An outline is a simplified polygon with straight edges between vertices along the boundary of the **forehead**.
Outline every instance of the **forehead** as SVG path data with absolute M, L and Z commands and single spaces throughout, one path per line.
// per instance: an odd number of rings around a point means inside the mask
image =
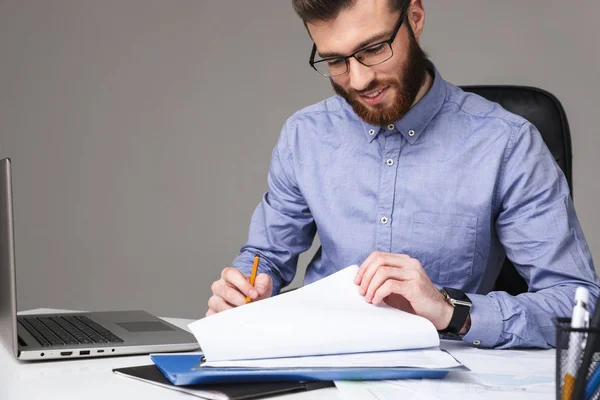
M 354 5 L 347 9 L 342 10 L 335 19 L 327 21 L 317 21 L 308 23 L 308 28 L 319 52 L 324 53 L 333 52 L 343 54 L 353 51 L 355 46 L 366 39 L 378 34 L 391 31 L 398 18 L 398 12 L 391 11 L 388 0 L 357 0 Z

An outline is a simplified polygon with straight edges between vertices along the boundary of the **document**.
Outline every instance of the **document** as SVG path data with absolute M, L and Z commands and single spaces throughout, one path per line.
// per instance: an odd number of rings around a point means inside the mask
M 478 400 L 482 398 L 489 400 L 504 400 L 510 397 L 511 400 L 531 400 L 552 398 L 555 393 L 555 387 L 550 384 L 535 384 L 520 386 L 515 386 L 509 383 L 505 385 L 490 385 L 480 381 L 468 372 L 451 372 L 443 379 L 411 379 L 388 381 L 336 381 L 335 384 L 338 389 L 343 400 L 390 400 L 394 399 L 417 400 L 444 400 L 449 398 L 467 400 Z
M 354 280 L 359 265 L 352 265 L 318 281 L 293 291 L 260 301 L 254 302 L 201 319 L 190 324 L 189 328 L 199 342 L 207 362 L 265 359 L 288 357 L 314 356 L 434 348 L 439 346 L 439 336 L 433 324 L 425 318 L 401 311 L 386 305 L 376 306 L 366 302 Z
M 425 349 L 423 350 L 409 350 L 332 355 L 266 359 L 231 361 L 209 361 L 203 364 L 202 367 L 228 367 L 251 368 L 310 368 L 375 367 L 403 367 L 414 368 L 447 369 L 461 366 L 457 360 L 448 353 L 435 349 Z
M 473 372 L 477 374 L 516 375 L 523 377 L 546 377 L 554 380 L 555 376 L 555 349 L 489 349 L 475 348 L 467 346 L 461 341 L 442 341 L 441 348 L 445 349 Z
M 513 400 L 524 399 L 531 400 L 552 398 L 555 394 L 555 350 L 501 350 L 472 348 L 459 341 L 450 341 L 442 340 L 440 346 L 459 360 L 471 372 L 463 372 L 458 370 L 450 371 L 444 379 L 410 379 L 378 381 L 336 381 L 335 383 L 343 400 L 378 400 L 395 399 L 418 400 L 444 400 L 449 398 L 499 400 L 509 398 Z

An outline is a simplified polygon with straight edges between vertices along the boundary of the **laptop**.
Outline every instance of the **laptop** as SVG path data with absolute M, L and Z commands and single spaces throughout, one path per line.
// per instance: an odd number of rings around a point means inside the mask
M 200 345 L 192 334 L 153 315 L 141 310 L 125 311 L 112 311 L 26 315 L 17 315 L 17 301 L 15 251 L 13 220 L 12 182 L 11 159 L 5 158 L 0 160 L 0 339 L 8 349 L 12 351 L 18 360 L 51 360 L 185 351 L 198 350 Z

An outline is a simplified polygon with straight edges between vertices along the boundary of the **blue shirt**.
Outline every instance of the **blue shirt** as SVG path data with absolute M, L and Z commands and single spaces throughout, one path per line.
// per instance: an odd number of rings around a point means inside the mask
M 273 277 L 275 295 L 294 279 L 299 255 L 310 248 L 317 232 L 322 245 L 307 267 L 304 283 L 308 284 L 353 264 L 361 264 L 372 251 L 408 254 L 419 261 L 436 287 L 448 286 L 464 290 L 472 301 L 470 331 L 463 337 L 464 341 L 486 347 L 555 347 L 555 328 L 551 318 L 571 315 L 576 287 L 584 286 L 590 290 L 590 304 L 595 304 L 600 288 L 590 252 L 576 215 L 566 180 L 537 130 L 530 122 L 477 95 L 468 93 L 445 81 L 432 64 L 434 79 L 431 89 L 401 120 L 384 127 L 370 125 L 360 119 L 340 96 L 335 96 L 297 112 L 286 121 L 272 156 L 268 177 L 268 188 L 252 217 L 248 239 L 233 263 L 234 267 L 249 275 L 255 253 L 261 254 L 259 270 Z M 529 284 L 529 293 L 512 296 L 505 292 L 490 292 L 506 254 Z

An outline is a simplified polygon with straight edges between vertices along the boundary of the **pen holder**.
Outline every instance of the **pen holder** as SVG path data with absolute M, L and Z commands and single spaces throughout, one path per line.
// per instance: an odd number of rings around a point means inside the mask
M 581 365 L 581 361 L 585 344 L 593 337 L 600 338 L 600 329 L 586 328 L 571 328 L 571 318 L 554 318 L 556 329 L 556 400 L 573 400 L 572 395 L 575 384 L 575 378 L 583 373 L 585 377 L 586 384 L 590 382 L 590 377 L 600 363 L 600 346 L 596 346 L 592 361 L 589 365 Z M 590 399 L 600 399 L 600 390 L 596 389 Z M 594 343 L 600 343 L 600 340 L 595 340 Z

